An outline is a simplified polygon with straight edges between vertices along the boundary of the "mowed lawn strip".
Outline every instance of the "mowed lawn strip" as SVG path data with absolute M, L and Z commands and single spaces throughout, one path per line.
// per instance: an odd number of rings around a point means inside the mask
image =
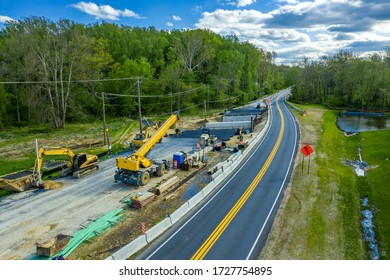
M 308 114 L 304 117 L 296 114 L 301 127 L 301 134 L 300 147 L 308 143 L 314 150 L 311 159 L 310 172 L 308 173 L 308 158 L 304 158 L 304 167 L 302 173 L 302 155 L 299 151 L 297 158 L 292 183 L 287 190 L 285 197 L 266 244 L 261 254 L 260 259 L 367 259 L 363 244 L 360 224 L 361 220 L 359 191 L 356 182 L 356 176 L 352 168 L 345 166 L 344 160 L 356 156 L 356 148 L 352 149 L 347 145 L 349 140 L 336 126 L 336 116 L 334 112 L 317 107 L 305 106 L 300 106 L 301 109 L 306 110 Z

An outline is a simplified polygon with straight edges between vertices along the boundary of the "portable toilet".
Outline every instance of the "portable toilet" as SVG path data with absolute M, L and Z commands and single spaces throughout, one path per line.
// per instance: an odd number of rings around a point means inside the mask
M 184 161 L 185 158 L 184 153 L 180 152 L 175 152 L 173 156 L 173 168 L 176 169 L 180 169 L 181 166 Z

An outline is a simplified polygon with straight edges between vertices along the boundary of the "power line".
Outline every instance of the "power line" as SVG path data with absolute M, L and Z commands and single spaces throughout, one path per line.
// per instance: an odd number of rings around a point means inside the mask
M 205 87 L 205 85 L 200 86 L 200 87 L 192 89 L 185 91 L 173 93 L 157 95 L 140 95 L 141 98 L 163 98 L 177 96 L 184 95 L 190 93 L 196 92 Z M 109 96 L 122 97 L 137 97 L 138 99 L 138 95 L 128 94 L 107 93 L 106 93 L 105 91 L 105 95 Z M 94 93 L 97 94 L 99 93 Z
M 137 80 L 137 77 L 128 77 L 126 78 L 116 78 L 96 79 L 72 80 L 67 80 L 47 81 L 0 81 L 0 84 L 52 84 L 71 83 L 77 83 L 96 82 L 117 81 Z M 196 82 L 196 80 L 184 79 L 180 79 L 150 78 L 145 78 L 139 77 L 143 80 L 158 81 L 164 80 L 177 81 Z
M 122 78 L 102 79 L 94 79 L 78 80 L 74 80 L 68 81 L 70 80 L 64 81 L 63 80 L 57 81 L 0 81 L 0 84 L 46 84 L 51 84 L 70 83 L 76 83 L 95 82 L 115 81 L 133 80 L 137 80 L 136 79 L 135 77 L 131 77 L 129 78 Z

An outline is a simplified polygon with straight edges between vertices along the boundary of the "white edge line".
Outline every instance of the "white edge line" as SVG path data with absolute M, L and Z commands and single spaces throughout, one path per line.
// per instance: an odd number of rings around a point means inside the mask
M 248 261 L 255 248 L 261 236 L 274 208 L 283 188 L 285 184 L 285 182 L 290 171 L 291 166 L 295 153 L 297 145 L 296 146 L 297 141 L 297 137 L 295 137 L 294 147 L 294 151 L 291 157 L 288 170 L 282 183 L 277 196 L 274 202 L 260 231 L 249 253 L 246 258 Z M 289 113 L 290 117 L 292 117 L 293 121 L 294 121 L 295 135 L 297 135 L 296 122 L 293 116 L 292 115 L 291 111 L 287 109 Z
M 167 243 L 179 232 L 194 218 L 215 198 L 226 186 L 245 165 L 244 163 L 237 171 L 236 174 L 229 179 L 210 199 L 185 223 L 173 234 L 163 243 L 154 251 L 145 259 L 148 260 L 158 251 Z M 270 105 L 271 116 L 270 114 L 270 120 L 271 122 L 266 133 L 260 143 L 257 147 L 255 152 L 252 153 L 246 161 L 246 162 L 250 160 L 251 158 L 260 147 L 266 138 L 266 137 L 271 129 L 270 130 L 272 123 L 272 109 Z

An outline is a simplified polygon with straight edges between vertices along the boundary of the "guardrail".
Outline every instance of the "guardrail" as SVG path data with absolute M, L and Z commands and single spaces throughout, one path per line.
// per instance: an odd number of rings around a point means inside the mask
M 300 113 L 302 113 L 304 111 L 300 109 L 292 104 L 286 100 L 286 104 L 293 109 L 299 112 Z
M 268 113 L 267 121 L 265 126 L 259 134 L 249 140 L 249 146 L 243 151 L 239 151 L 231 156 L 225 161 L 218 164 L 218 170 L 212 176 L 213 180 L 198 193 L 186 202 L 166 218 L 151 228 L 144 234 L 135 239 L 114 253 L 105 259 L 108 260 L 124 260 L 137 252 L 146 246 L 181 219 L 185 215 L 205 198 L 209 194 L 226 178 L 232 174 L 232 171 L 237 169 L 240 165 L 253 150 L 256 146 L 256 144 L 260 142 L 269 128 L 271 120 L 271 114 Z

